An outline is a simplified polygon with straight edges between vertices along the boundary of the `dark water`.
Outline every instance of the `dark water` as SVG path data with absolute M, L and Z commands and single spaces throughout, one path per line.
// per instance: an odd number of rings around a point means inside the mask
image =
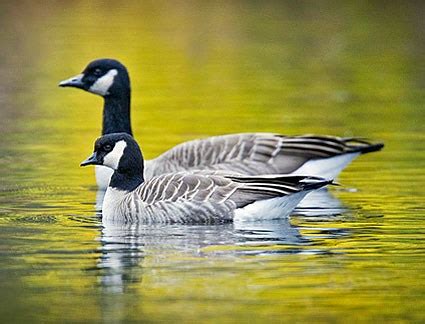
M 269 322 L 421 322 L 425 320 L 424 254 L 425 132 L 424 119 L 425 52 L 424 5 L 420 2 L 353 1 L 287 2 L 105 2 L 98 1 L 46 2 L 0 2 L 0 181 L 0 286 L 1 290 L 0 319 L 4 322 L 122 322 L 126 321 Z M 78 90 L 57 88 L 58 81 L 80 72 L 90 60 L 100 57 L 120 58 L 130 69 L 133 85 L 133 129 L 147 159 L 182 141 L 215 134 L 251 131 L 272 131 L 287 134 L 319 133 L 346 136 L 356 135 L 385 141 L 384 151 L 359 158 L 338 178 L 342 186 L 316 195 L 313 203 L 304 204 L 289 220 L 212 226 L 134 226 L 103 229 L 94 210 L 96 188 L 92 169 L 79 169 L 78 164 L 91 152 L 93 142 L 100 132 L 102 99 Z

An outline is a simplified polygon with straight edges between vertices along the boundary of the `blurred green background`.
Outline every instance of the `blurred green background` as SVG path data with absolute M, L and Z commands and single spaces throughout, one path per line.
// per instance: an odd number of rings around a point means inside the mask
M 0 257 L 1 288 L 0 319 L 5 322 L 53 322 L 64 321 L 119 322 L 123 321 L 276 322 L 420 322 L 424 320 L 424 153 L 425 3 L 416 1 L 4 1 L 0 2 Z M 93 208 L 96 192 L 92 168 L 79 169 L 78 165 L 92 150 L 93 140 L 100 134 L 102 98 L 77 90 L 57 88 L 59 81 L 81 72 L 91 59 L 106 57 L 120 59 L 129 69 L 132 82 L 132 127 L 146 158 L 151 158 L 185 140 L 226 133 L 262 131 L 290 134 L 318 133 L 345 136 L 361 136 L 386 142 L 384 151 L 359 158 L 340 177 L 341 188 L 331 190 L 339 206 L 337 215 L 324 213 L 316 217 L 301 214 L 268 226 L 254 224 L 242 229 L 227 224 L 220 227 L 141 227 L 111 230 L 102 228 Z

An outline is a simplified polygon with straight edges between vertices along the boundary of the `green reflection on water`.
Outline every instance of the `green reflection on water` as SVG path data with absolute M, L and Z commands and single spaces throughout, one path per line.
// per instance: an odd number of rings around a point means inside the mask
M 78 1 L 67 3 L 52 2 L 46 3 L 1 3 L 0 99 L 1 155 L 0 229 L 2 302 L 0 316 L 4 320 L 60 321 L 178 320 L 231 321 L 420 321 L 424 319 L 423 215 L 424 179 L 424 121 L 423 8 L 422 3 L 338 2 L 213 2 L 156 3 Z M 92 206 L 95 196 L 93 170 L 78 168 L 79 162 L 88 155 L 100 131 L 101 99 L 75 90 L 57 88 L 57 81 L 79 72 L 91 60 L 98 57 L 116 57 L 129 67 L 132 79 L 133 128 L 147 159 L 182 141 L 209 135 L 249 131 L 272 131 L 290 134 L 314 133 L 363 136 L 384 140 L 387 146 L 383 152 L 362 157 L 345 171 L 339 180 L 345 187 L 333 193 L 347 208 L 341 215 L 316 217 L 298 216 L 277 226 L 298 238 L 274 241 L 246 239 L 253 233 L 231 227 L 204 229 L 166 228 L 137 230 L 123 238 L 102 232 Z

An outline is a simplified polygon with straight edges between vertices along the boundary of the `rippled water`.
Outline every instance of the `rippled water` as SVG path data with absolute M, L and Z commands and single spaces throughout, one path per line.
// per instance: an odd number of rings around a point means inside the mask
M 82 1 L 26 2 L 0 2 L 0 163 L 0 285 L 1 289 L 0 318 L 3 322 L 118 322 L 123 321 L 272 322 L 421 322 L 425 320 L 424 229 L 425 158 L 424 141 L 425 34 L 422 2 L 291 2 L 157 2 L 153 3 Z M 74 89 L 59 89 L 57 82 L 79 72 L 90 60 L 100 57 L 120 58 L 130 69 L 133 85 L 133 129 L 147 159 L 182 141 L 209 135 L 248 131 L 271 131 L 289 134 L 317 133 L 348 136 L 358 135 L 386 142 L 384 151 L 360 157 L 338 179 L 342 186 L 315 195 L 288 220 L 208 226 L 136 226 L 103 228 L 94 209 L 96 192 L 93 169 L 77 167 L 91 151 L 93 142 L 100 132 L 101 99 Z

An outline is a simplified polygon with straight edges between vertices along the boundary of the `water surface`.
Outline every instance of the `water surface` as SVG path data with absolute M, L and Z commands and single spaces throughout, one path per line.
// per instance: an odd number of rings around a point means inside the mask
M 126 321 L 269 322 L 422 322 L 425 318 L 424 232 L 425 156 L 424 71 L 425 38 L 422 2 L 305 2 L 155 2 L 48 1 L 40 2 L 0 3 L 0 132 L 0 250 L 1 320 L 5 322 L 122 322 Z M 289 220 L 209 226 L 128 226 L 103 228 L 94 208 L 96 189 L 92 168 L 78 168 L 79 162 L 87 157 L 100 130 L 102 99 L 74 89 L 58 89 L 57 82 L 80 72 L 91 59 L 110 56 L 122 60 L 130 70 L 132 81 L 132 126 L 146 158 L 153 158 L 175 144 L 198 137 L 235 132 L 268 131 L 290 134 L 312 133 L 366 137 L 386 142 L 384 151 L 359 158 L 338 179 L 342 186 L 316 195 L 313 203 L 303 205 Z

